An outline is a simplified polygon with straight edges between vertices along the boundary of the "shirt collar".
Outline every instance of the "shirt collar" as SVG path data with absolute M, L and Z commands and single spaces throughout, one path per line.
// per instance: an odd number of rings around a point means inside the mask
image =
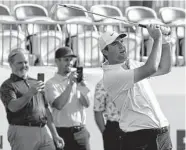
M 14 81 L 18 81 L 30 79 L 29 75 L 26 79 L 25 79 L 21 77 L 20 77 L 17 75 L 13 73 L 10 75 L 10 78 Z
M 56 72 L 55 77 L 56 75 L 56 78 L 60 80 L 64 80 L 68 79 L 68 75 L 64 76 L 63 76 L 60 74 Z
M 105 70 L 106 70 L 110 69 L 108 70 L 112 69 L 116 69 L 122 66 L 123 65 L 129 66 L 128 65 L 130 64 L 130 60 L 129 59 L 125 61 L 125 62 L 117 64 L 111 65 L 110 66 L 108 61 L 106 61 L 102 64 L 102 68 Z

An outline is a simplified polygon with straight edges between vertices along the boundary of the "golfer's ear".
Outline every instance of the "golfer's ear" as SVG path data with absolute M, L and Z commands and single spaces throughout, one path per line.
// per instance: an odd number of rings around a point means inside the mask
M 108 50 L 103 49 L 102 51 L 103 55 L 107 56 L 108 54 Z

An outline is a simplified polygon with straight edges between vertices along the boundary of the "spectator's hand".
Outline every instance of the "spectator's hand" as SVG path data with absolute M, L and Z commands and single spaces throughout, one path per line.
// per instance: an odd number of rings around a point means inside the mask
M 160 25 L 151 24 L 147 26 L 147 29 L 151 37 L 155 40 L 159 38 L 162 38 L 162 33 L 160 27 Z
M 28 92 L 31 94 L 35 95 L 38 91 L 39 92 L 43 91 L 45 86 L 44 82 L 40 81 L 37 82 L 37 83 L 31 86 Z
M 53 139 L 55 143 L 57 148 L 62 149 L 63 149 L 65 145 L 64 141 L 61 137 L 57 136 L 54 136 L 56 137 L 53 137 Z
M 72 71 L 74 72 L 71 72 L 68 78 L 69 78 L 70 82 L 70 84 L 72 84 L 77 81 L 77 75 L 76 71 Z
M 87 95 L 85 94 L 89 93 L 90 90 L 89 89 L 86 84 L 84 80 L 83 80 L 79 83 L 78 84 L 77 88 L 82 94 Z

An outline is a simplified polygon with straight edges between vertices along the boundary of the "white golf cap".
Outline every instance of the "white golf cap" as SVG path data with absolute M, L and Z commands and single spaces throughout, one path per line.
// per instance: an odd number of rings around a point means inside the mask
M 127 36 L 125 33 L 119 34 L 116 32 L 112 31 L 108 31 L 103 33 L 102 34 L 99 39 L 100 50 L 101 49 L 102 50 L 108 45 L 115 41 L 118 37 L 123 38 Z

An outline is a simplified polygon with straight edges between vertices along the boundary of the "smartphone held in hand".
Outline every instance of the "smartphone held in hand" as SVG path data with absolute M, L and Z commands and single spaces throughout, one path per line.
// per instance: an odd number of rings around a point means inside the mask
M 44 73 L 38 73 L 37 76 L 37 80 L 39 81 L 43 81 L 44 83 Z
M 83 67 L 77 67 L 77 72 L 76 70 L 77 74 L 77 81 L 78 83 L 82 81 L 83 79 Z

